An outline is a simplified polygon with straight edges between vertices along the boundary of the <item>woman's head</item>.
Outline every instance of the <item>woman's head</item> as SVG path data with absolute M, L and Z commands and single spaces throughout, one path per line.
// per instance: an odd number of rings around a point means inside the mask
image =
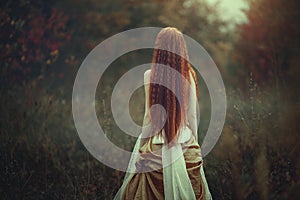
M 197 83 L 195 74 L 188 61 L 188 54 L 184 38 L 182 34 L 177 28 L 167 27 L 160 31 L 156 39 L 151 69 L 149 96 L 149 106 L 157 104 L 163 106 L 166 112 L 165 114 L 159 107 L 154 107 L 151 109 L 150 116 L 151 119 L 153 132 L 159 132 L 161 127 L 163 127 L 166 134 L 166 138 L 169 142 L 174 139 L 181 124 L 186 124 L 187 120 L 186 112 L 189 93 L 189 88 L 186 82 L 191 82 L 189 74 L 191 72 L 194 78 L 196 85 Z M 184 79 L 178 77 L 178 71 Z M 163 84 L 156 84 L 161 83 Z
M 157 36 L 155 43 L 155 50 L 166 50 L 174 53 L 178 55 L 180 55 L 187 60 L 188 60 L 188 56 L 186 46 L 185 39 L 184 41 L 183 35 L 179 30 L 173 27 L 169 27 L 162 29 Z M 158 52 L 156 53 L 160 53 L 162 52 Z

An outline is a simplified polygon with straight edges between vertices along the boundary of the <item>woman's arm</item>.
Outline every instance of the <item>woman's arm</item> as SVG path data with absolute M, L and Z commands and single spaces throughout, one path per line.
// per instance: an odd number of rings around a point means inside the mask
M 191 73 L 190 74 L 190 78 L 191 82 L 190 87 L 190 91 L 188 105 L 187 115 L 189 126 L 189 127 L 192 131 L 193 135 L 197 138 L 198 135 L 197 134 L 198 125 L 197 122 L 197 101 L 196 88 L 195 81 Z
M 150 122 L 149 107 L 149 93 L 150 77 L 150 72 L 152 71 L 148 70 L 144 73 L 144 81 L 145 97 L 145 111 L 143 123 L 143 128 L 146 124 L 147 126 Z

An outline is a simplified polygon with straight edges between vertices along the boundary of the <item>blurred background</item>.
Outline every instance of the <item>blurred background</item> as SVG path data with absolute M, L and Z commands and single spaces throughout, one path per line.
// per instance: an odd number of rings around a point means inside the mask
M 300 8 L 297 0 L 240 0 L 236 1 L 226 0 L 147 0 L 143 1 L 133 0 L 48 0 L 9 0 L 0 2 L 0 138 L 0 199 L 112 199 L 122 183 L 124 173 L 107 167 L 92 157 L 82 144 L 75 128 L 71 108 L 72 89 L 77 71 L 85 56 L 102 41 L 115 34 L 129 29 L 148 26 L 162 27 L 174 26 L 204 46 L 218 66 L 226 87 L 228 106 L 225 125 L 220 138 L 212 152 L 204 158 L 205 172 L 214 199 L 298 199 L 300 195 L 300 158 L 299 154 L 300 126 L 300 96 L 298 87 L 300 82 L 300 49 L 299 45 L 300 25 Z M 113 86 L 122 75 L 137 65 L 151 62 L 152 48 L 128 53 L 120 57 L 107 69 L 98 86 L 95 105 L 100 123 L 109 139 L 123 149 L 131 150 L 136 139 L 125 134 L 117 127 L 111 114 L 110 101 Z M 210 100 L 206 85 L 198 73 L 200 91 L 199 96 L 201 119 L 199 126 L 199 141 L 200 145 L 207 130 L 210 117 Z M 144 97 L 143 88 L 139 88 L 132 96 L 129 107 L 132 117 L 138 124 L 142 123 L 144 108 Z

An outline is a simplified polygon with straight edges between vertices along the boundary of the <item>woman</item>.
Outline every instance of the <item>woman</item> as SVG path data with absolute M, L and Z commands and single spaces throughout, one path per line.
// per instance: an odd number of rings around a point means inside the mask
M 151 69 L 145 72 L 144 76 L 145 90 L 145 113 L 142 133 L 137 141 L 127 170 L 133 173 L 126 173 L 123 184 L 116 196 L 115 199 L 179 199 L 211 199 L 211 195 L 208 188 L 203 169 L 203 162 L 201 155 L 200 147 L 197 140 L 197 93 L 198 87 L 195 73 L 189 64 L 187 50 L 185 42 L 182 33 L 175 28 L 168 27 L 161 30 L 156 39 Z

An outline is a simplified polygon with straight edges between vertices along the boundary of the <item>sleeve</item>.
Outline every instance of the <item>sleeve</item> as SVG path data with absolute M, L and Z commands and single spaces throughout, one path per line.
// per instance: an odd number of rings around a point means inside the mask
M 197 110 L 198 106 L 197 101 L 196 88 L 195 81 L 191 73 L 190 74 L 190 78 L 191 82 L 190 87 L 189 101 L 187 113 L 188 125 L 189 127 L 192 131 L 193 135 L 197 138 L 198 138 L 197 135 L 198 124 L 196 123 L 198 122 L 197 117 Z

